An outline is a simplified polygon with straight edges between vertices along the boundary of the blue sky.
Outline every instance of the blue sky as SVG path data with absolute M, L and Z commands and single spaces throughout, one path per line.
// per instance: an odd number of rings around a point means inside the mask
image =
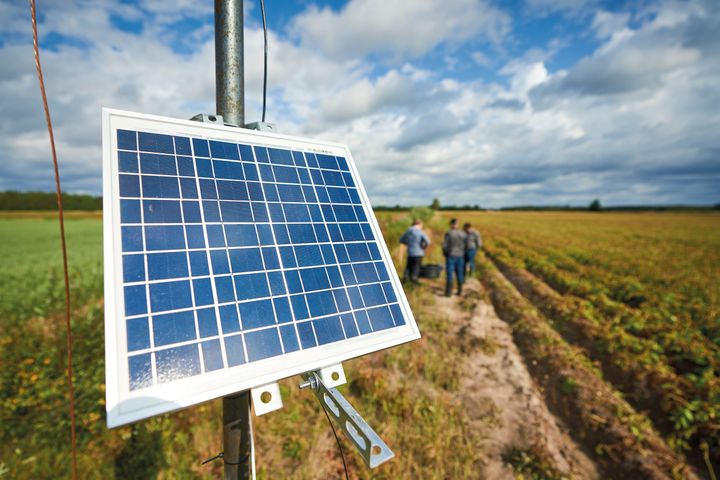
M 283 132 L 349 144 L 374 204 L 427 204 L 436 196 L 445 204 L 477 204 L 492 207 L 526 204 L 587 204 L 596 197 L 606 205 L 658 203 L 710 204 L 720 202 L 720 9 L 717 2 L 538 0 L 499 2 L 473 0 L 427 0 L 267 1 L 270 44 L 268 118 Z M 101 182 L 100 109 L 104 106 L 182 118 L 214 110 L 214 53 L 212 0 L 38 0 L 42 58 L 55 127 L 65 190 L 99 194 Z M 0 189 L 51 190 L 53 177 L 33 61 L 28 6 L 23 2 L 0 0 L 0 152 Z M 246 39 L 247 121 L 259 119 L 262 75 L 262 37 L 259 2 L 246 1 Z

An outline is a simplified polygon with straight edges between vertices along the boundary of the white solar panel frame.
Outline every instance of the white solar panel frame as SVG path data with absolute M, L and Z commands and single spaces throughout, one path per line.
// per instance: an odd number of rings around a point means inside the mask
M 396 272 L 390 255 L 349 149 L 347 145 L 264 132 L 104 108 L 102 113 L 103 131 L 103 226 L 104 230 L 106 389 L 107 424 L 111 428 L 207 401 L 384 349 L 420 338 L 420 333 Z M 345 157 L 356 184 L 362 205 L 375 236 L 406 323 L 401 326 L 366 334 L 336 342 L 173 381 L 130 392 L 127 341 L 123 289 L 117 135 L 117 129 L 141 131 L 307 151 Z

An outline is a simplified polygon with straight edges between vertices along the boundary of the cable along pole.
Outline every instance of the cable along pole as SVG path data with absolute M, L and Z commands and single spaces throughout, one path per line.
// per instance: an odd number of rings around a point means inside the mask
M 244 91 L 244 69 L 243 0 L 215 0 L 215 52 L 216 74 L 216 113 L 222 116 L 225 123 L 241 128 L 245 126 Z M 248 390 L 223 398 L 223 428 L 224 474 L 226 480 L 245 480 L 251 478 L 251 455 L 250 394 Z

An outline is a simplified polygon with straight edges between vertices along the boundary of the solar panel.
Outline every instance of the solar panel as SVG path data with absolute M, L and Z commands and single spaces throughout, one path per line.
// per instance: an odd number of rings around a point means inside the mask
M 419 338 L 419 333 L 347 145 L 105 109 L 103 115 L 107 406 L 109 426 L 115 426 L 257 386 Z

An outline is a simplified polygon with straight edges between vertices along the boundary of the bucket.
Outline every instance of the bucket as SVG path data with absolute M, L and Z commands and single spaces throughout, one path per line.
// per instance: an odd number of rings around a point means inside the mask
M 439 278 L 443 269 L 442 265 L 436 264 L 426 264 L 421 266 L 420 273 L 420 277 L 425 278 L 434 279 Z

